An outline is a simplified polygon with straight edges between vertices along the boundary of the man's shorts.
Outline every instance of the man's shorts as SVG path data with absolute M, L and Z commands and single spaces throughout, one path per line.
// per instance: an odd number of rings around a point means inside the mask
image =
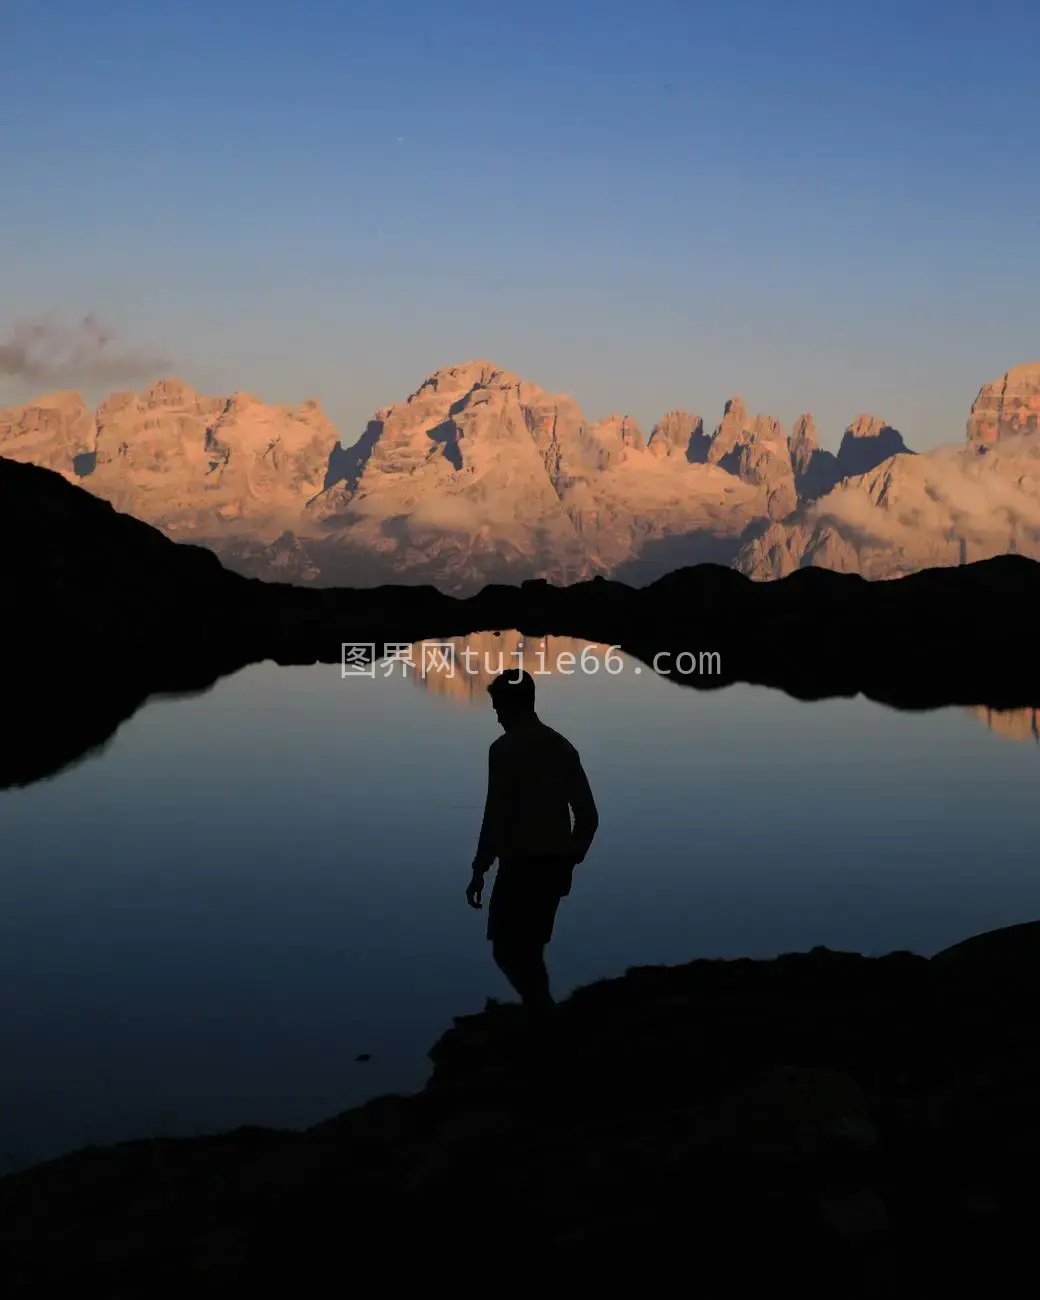
M 543 945 L 551 940 L 557 910 L 562 897 L 569 893 L 574 860 L 565 856 L 501 860 L 497 867 L 488 909 L 487 937 L 489 941 Z

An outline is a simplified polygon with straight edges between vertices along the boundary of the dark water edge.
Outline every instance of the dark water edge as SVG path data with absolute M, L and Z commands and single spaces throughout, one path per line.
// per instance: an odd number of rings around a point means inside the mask
M 412 680 L 342 681 L 337 667 L 288 668 L 248 668 L 197 699 L 151 704 L 119 732 L 107 752 L 59 778 L 0 798 L 6 861 L 0 893 L 0 981 L 9 992 L 3 1038 L 8 1064 L 0 1089 L 0 1172 L 26 1167 L 88 1143 L 215 1132 L 239 1123 L 300 1128 L 381 1092 L 421 1088 L 426 1076 L 425 1050 L 454 1014 L 477 1011 L 489 996 L 511 997 L 484 943 L 483 920 L 462 899 L 483 798 L 487 745 L 499 732 L 480 683 L 455 683 L 450 693 Z M 998 736 L 993 720 L 955 708 L 935 717 L 902 714 L 854 700 L 807 706 L 760 687 L 699 694 L 628 665 L 622 675 L 539 679 L 544 717 L 579 743 L 603 806 L 604 828 L 561 918 L 548 961 L 559 994 L 641 964 L 744 955 L 762 958 L 819 944 L 876 955 L 898 947 L 931 954 L 968 932 L 1040 916 L 1032 807 L 1037 752 Z

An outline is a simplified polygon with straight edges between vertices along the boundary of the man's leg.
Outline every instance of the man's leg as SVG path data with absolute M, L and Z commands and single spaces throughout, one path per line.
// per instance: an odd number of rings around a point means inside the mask
M 530 1010 L 542 1011 L 554 1005 L 550 990 L 548 973 L 544 958 L 544 945 L 510 942 L 495 940 L 492 946 L 493 958 L 523 1002 Z

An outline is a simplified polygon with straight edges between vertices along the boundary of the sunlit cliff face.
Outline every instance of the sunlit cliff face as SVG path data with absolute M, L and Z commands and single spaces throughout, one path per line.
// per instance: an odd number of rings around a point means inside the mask
M 486 690 L 492 679 L 501 673 L 520 667 L 536 677 L 561 671 L 579 673 L 583 650 L 603 664 L 609 647 L 593 642 L 564 637 L 526 638 L 515 629 L 501 632 L 487 632 L 415 643 L 406 649 L 401 667 L 384 662 L 379 671 L 408 677 L 417 685 L 461 706 L 489 708 Z

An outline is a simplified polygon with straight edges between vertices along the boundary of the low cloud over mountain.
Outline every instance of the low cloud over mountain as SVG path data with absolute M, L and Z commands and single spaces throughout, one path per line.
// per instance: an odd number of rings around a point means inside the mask
M 869 471 L 847 477 L 818 499 L 806 503 L 784 520 L 750 529 L 736 562 L 737 568 L 755 578 L 775 578 L 807 565 L 860 573 L 869 578 L 886 578 L 932 566 L 960 564 L 1008 552 L 1040 556 L 1040 362 L 1014 369 L 981 388 L 969 416 L 965 442 L 914 456 L 900 454 L 887 458 Z

